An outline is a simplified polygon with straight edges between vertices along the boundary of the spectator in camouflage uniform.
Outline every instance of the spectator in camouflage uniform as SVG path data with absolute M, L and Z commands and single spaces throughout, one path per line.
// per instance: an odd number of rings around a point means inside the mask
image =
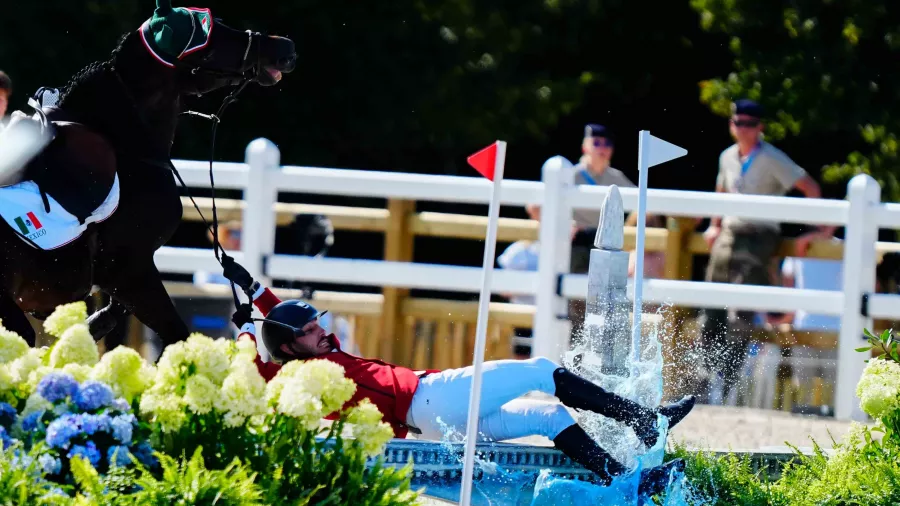
M 797 189 L 808 198 L 821 198 L 820 187 L 805 171 L 780 150 L 762 139 L 763 126 L 763 109 L 751 100 L 741 100 L 733 104 L 730 131 L 736 142 L 721 153 L 715 191 L 759 195 L 783 196 L 793 189 Z M 770 285 L 772 280 L 770 267 L 781 240 L 780 223 L 726 216 L 713 218 L 703 236 L 710 248 L 710 258 L 705 277 L 706 282 L 732 283 L 752 285 Z M 699 395 L 709 394 L 709 389 L 717 376 L 722 379 L 722 398 L 727 398 L 747 353 L 754 312 L 707 308 L 701 318 L 703 350 L 706 368 L 701 374 Z M 797 239 L 797 256 L 804 256 L 811 240 L 830 235 L 828 230 L 817 229 Z

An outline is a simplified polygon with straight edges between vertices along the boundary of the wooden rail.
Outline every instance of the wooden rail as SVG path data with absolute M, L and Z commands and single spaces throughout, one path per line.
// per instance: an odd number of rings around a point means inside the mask
M 387 232 L 390 209 L 360 207 L 283 203 L 279 202 L 273 205 L 279 227 L 290 224 L 297 214 L 319 214 L 328 217 L 336 230 L 378 232 Z M 461 239 L 483 240 L 487 227 L 487 217 L 482 216 L 427 212 L 409 213 L 405 220 L 405 228 L 414 236 L 443 237 Z M 646 233 L 645 251 L 659 251 L 679 255 L 709 254 L 709 249 L 700 233 L 693 230 L 695 219 L 672 218 L 666 228 L 647 228 Z M 500 218 L 498 226 L 498 242 L 512 242 L 518 240 L 538 240 L 538 222 L 528 219 Z M 230 199 L 217 199 L 216 203 L 220 221 L 240 221 L 245 201 Z M 833 242 L 823 241 L 812 243 L 807 258 L 842 259 L 843 247 Z M 201 221 L 200 216 L 186 197 L 181 197 L 184 208 L 183 220 L 193 222 Z M 629 250 L 635 247 L 636 227 L 625 227 L 624 249 Z M 900 243 L 878 242 L 876 246 L 879 255 L 891 252 L 900 252 Z M 794 239 L 784 239 L 778 252 L 778 256 L 792 256 L 795 246 Z M 197 203 L 204 215 L 212 213 L 212 200 L 208 198 L 196 198 Z M 670 243 L 670 235 L 681 233 L 686 239 L 675 242 L 681 246 L 678 250 L 673 250 L 674 244 Z

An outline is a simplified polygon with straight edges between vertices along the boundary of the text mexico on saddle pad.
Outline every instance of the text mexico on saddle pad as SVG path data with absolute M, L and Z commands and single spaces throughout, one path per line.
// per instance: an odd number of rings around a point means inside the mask
M 44 250 L 53 250 L 66 245 L 78 239 L 86 231 L 88 224 L 101 222 L 113 214 L 119 204 L 119 179 L 116 175 L 112 188 L 103 203 L 95 209 L 83 224 L 51 196 L 47 195 L 50 211 L 46 210 L 39 188 L 33 181 L 26 181 L 0 189 L 0 215 L 23 241 Z

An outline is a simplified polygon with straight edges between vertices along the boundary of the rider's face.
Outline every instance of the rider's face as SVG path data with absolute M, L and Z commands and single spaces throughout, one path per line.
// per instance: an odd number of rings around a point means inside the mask
M 5 116 L 8 105 L 8 91 L 4 90 L 0 90 L 0 118 L 3 118 Z
M 317 356 L 329 352 L 333 346 L 324 329 L 319 324 L 317 319 L 306 324 L 302 329 L 302 334 L 296 336 L 293 342 L 282 345 L 282 350 L 293 355 L 310 355 Z

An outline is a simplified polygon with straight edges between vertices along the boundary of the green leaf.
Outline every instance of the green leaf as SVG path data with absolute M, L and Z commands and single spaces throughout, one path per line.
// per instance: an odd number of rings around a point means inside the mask
M 863 352 L 868 351 L 872 349 L 872 347 L 859 347 L 861 348 L 856 348 L 855 351 L 859 352 Z

